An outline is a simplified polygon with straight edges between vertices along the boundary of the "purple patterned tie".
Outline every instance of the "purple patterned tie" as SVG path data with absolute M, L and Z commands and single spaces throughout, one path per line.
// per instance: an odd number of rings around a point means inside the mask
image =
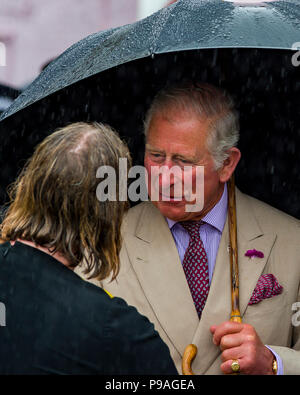
M 183 263 L 183 267 L 190 290 L 198 315 L 200 319 L 209 291 L 209 283 L 208 260 L 201 238 L 200 240 L 199 229 L 202 223 L 202 222 L 189 221 L 180 223 L 189 234 L 190 238 L 189 244 L 184 256 Z

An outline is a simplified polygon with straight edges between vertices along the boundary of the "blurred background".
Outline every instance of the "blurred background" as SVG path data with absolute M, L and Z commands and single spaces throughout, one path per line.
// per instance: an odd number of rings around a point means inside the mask
M 0 0 L 0 85 L 11 89 L 0 89 L 0 111 L 10 103 L 10 97 L 12 98 L 28 85 L 52 59 L 56 57 L 77 41 L 95 32 L 131 23 L 146 17 L 174 1 L 160 0 L 41 0 Z

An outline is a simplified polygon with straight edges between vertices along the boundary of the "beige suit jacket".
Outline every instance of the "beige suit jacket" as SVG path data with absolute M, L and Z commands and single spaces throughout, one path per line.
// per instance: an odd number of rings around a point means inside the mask
M 220 244 L 207 302 L 199 321 L 172 235 L 164 218 L 151 202 L 145 202 L 131 209 L 126 217 L 123 226 L 123 245 L 121 253 L 121 267 L 119 276 L 112 282 L 106 281 L 101 285 L 115 296 L 120 296 L 149 318 L 169 348 L 177 369 L 181 374 L 181 362 L 184 349 L 188 344 L 193 343 L 198 347 L 198 353 L 193 365 L 194 374 L 221 374 L 220 365 L 220 349 L 213 344 L 209 327 L 229 320 L 231 309 L 230 272 L 228 248 L 228 224 L 225 225 Z M 297 312 L 292 310 L 292 305 L 299 300 L 300 268 L 300 222 L 293 218 L 255 199 L 243 194 L 236 190 L 238 238 L 238 250 L 240 282 L 240 309 L 244 322 L 254 326 L 263 343 L 269 346 L 283 358 L 284 374 L 300 374 L 300 321 L 293 322 L 298 325 L 292 325 L 292 315 Z M 279 295 L 264 300 L 257 304 L 247 306 L 260 275 L 272 273 L 283 287 L 283 292 Z M 264 258 L 250 258 L 243 256 L 249 248 L 264 252 Z

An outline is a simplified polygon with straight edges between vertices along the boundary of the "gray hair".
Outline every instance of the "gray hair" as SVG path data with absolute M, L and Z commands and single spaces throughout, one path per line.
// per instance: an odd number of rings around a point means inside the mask
M 239 138 L 239 123 L 238 114 L 234 107 L 234 103 L 231 97 L 221 89 L 205 83 L 185 83 L 161 90 L 155 97 L 151 105 L 146 114 L 144 125 L 144 133 L 146 137 L 152 117 L 159 113 L 167 113 L 168 111 L 176 109 L 177 112 L 186 112 L 192 115 L 199 117 L 199 119 L 210 119 L 210 124 L 209 133 L 206 140 L 206 147 L 211 154 L 214 160 L 216 170 L 220 169 L 229 155 L 228 150 L 237 145 Z

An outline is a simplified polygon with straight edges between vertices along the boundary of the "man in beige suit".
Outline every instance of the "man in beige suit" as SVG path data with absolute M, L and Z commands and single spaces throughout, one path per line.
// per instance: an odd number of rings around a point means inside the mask
M 180 167 L 191 166 L 195 182 L 195 169 L 201 165 L 204 169 L 204 204 L 199 212 L 186 211 L 186 200 L 177 201 L 175 194 L 175 176 L 170 182 L 170 200 L 164 200 L 164 181 L 159 177 L 159 200 L 151 202 L 143 202 L 130 210 L 123 225 L 123 246 L 121 254 L 121 270 L 116 280 L 101 285 L 114 295 L 122 297 L 150 319 L 168 346 L 180 373 L 183 352 L 188 344 L 193 343 L 198 347 L 198 353 L 193 365 L 194 374 L 213 374 L 232 373 L 235 364 L 243 374 L 300 374 L 300 323 L 295 318 L 299 297 L 300 261 L 300 230 L 299 221 L 271 207 L 236 190 L 239 271 L 240 275 L 240 307 L 243 323 L 229 322 L 231 307 L 229 254 L 228 250 L 227 191 L 226 184 L 238 164 L 241 154 L 236 146 L 238 139 L 238 121 L 231 99 L 218 89 L 205 84 L 187 85 L 180 87 L 174 87 L 161 92 L 156 97 L 146 117 L 145 128 L 146 141 L 145 164 L 151 184 L 151 168 L 155 166 Z M 192 239 L 182 226 L 186 223 L 201 221 L 200 236 L 204 250 L 209 290 L 204 306 L 200 310 L 196 309 L 191 286 L 182 267 Z M 150 199 L 153 191 L 149 191 Z

